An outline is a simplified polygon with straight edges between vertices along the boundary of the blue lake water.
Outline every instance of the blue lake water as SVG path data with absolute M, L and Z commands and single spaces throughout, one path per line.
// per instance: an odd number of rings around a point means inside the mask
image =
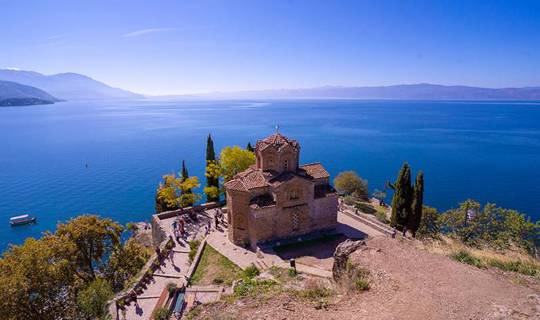
M 209 132 L 214 138 L 217 153 L 222 146 L 238 144 L 242 146 L 273 133 L 275 125 L 279 125 L 282 133 L 301 142 L 301 163 L 321 161 L 333 176 L 342 170 L 355 170 L 369 181 L 370 189 L 383 187 L 385 181 L 394 179 L 403 161 L 408 161 L 415 172 L 421 168 L 425 173 L 426 187 L 425 202 L 443 211 L 468 198 L 492 202 L 527 213 L 537 221 L 540 216 L 540 102 L 451 102 L 379 101 L 258 101 L 170 102 L 145 101 L 141 102 L 65 102 L 54 105 L 11 108 L 0 108 L 0 251 L 11 243 L 20 243 L 28 236 L 39 237 L 44 230 L 54 230 L 58 221 L 63 221 L 82 213 L 97 213 L 121 222 L 148 220 L 153 210 L 154 191 L 163 173 L 179 171 L 182 159 L 186 160 L 191 175 L 203 176 L 206 138 Z M 13 228 L 9 227 L 8 218 L 22 211 L 38 216 L 38 224 Z

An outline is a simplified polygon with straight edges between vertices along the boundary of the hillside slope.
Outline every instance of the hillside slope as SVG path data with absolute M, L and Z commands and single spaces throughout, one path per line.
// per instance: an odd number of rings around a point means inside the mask
M 219 318 L 224 319 L 332 319 L 338 320 L 351 319 L 389 320 L 394 319 L 512 319 L 540 319 L 540 286 L 539 281 L 531 278 L 520 278 L 515 273 L 509 276 L 497 271 L 480 269 L 454 261 L 446 257 L 415 248 L 411 243 L 406 243 L 386 237 L 377 237 L 367 241 L 367 245 L 351 255 L 351 263 L 369 271 L 369 290 L 361 293 L 333 294 L 324 304 L 311 302 L 299 298 L 286 289 L 270 297 L 245 299 L 230 303 L 226 301 L 209 305 L 205 305 L 194 313 L 193 319 Z
M 51 94 L 56 97 L 67 100 L 84 100 L 107 99 L 135 99 L 142 98 L 142 96 L 125 90 L 111 87 L 103 83 L 81 74 L 73 73 L 63 73 L 52 75 L 45 75 L 31 71 L 27 71 L 7 69 L 0 69 L 0 80 L 16 82 L 22 84 L 32 86 L 43 90 Z
M 40 89 L 30 86 L 20 84 L 15 82 L 5 81 L 0 81 L 0 106 L 17 106 L 26 105 L 47 104 L 51 104 L 60 100 Z

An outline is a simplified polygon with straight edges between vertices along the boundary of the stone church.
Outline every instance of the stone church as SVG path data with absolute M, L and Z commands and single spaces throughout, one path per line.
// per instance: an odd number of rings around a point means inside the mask
M 295 140 L 291 140 L 278 132 L 257 142 L 255 147 L 256 163 L 236 176 L 225 184 L 229 226 L 228 237 L 234 244 L 256 247 L 258 243 L 304 235 L 320 230 L 336 228 L 337 222 L 338 196 L 329 182 L 329 174 L 319 162 L 299 166 L 300 144 Z

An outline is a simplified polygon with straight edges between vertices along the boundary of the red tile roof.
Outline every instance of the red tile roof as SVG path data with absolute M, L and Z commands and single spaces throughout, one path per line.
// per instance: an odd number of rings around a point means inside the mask
M 290 139 L 279 133 L 275 133 L 275 134 L 269 136 L 262 140 L 257 141 L 256 148 L 260 150 L 262 150 L 270 146 L 273 146 L 278 148 L 279 149 L 287 145 L 289 145 L 295 149 L 299 148 L 299 144 L 296 140 Z
M 310 164 L 306 164 L 299 167 L 299 170 L 304 170 L 308 176 L 310 176 L 315 179 L 324 178 L 330 177 L 329 176 L 329 174 L 320 163 L 312 163 Z

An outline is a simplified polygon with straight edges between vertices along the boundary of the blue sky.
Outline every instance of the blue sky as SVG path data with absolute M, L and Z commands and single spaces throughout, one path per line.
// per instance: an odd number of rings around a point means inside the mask
M 445 84 L 460 84 L 491 87 L 524 86 L 540 86 L 540 1 L 338 1 L 256 1 L 184 1 L 46 0 L 0 0 L 2 15 L 0 22 L 0 67 L 14 67 L 46 73 L 76 72 L 85 74 L 115 86 L 146 94 L 166 94 L 275 88 L 295 88 L 328 85 L 380 85 L 427 82 Z

